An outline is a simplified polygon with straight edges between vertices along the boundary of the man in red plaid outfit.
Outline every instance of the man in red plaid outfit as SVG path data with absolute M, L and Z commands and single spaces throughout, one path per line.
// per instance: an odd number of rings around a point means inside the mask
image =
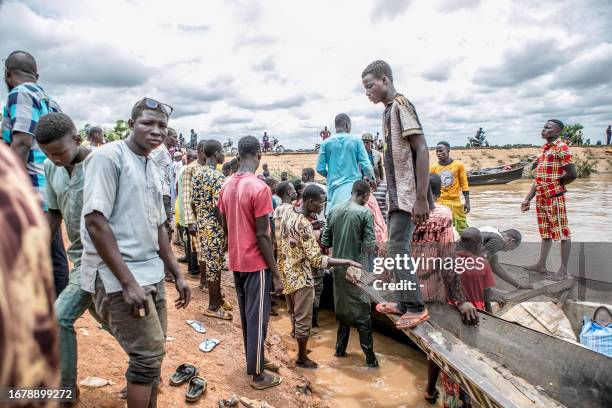
M 570 233 L 566 211 L 565 199 L 566 185 L 577 179 L 577 174 L 568 145 L 559 137 L 564 126 L 562 122 L 554 118 L 546 122 L 541 132 L 542 138 L 546 140 L 537 159 L 535 181 L 532 187 L 521 206 L 522 212 L 529 211 L 531 200 L 536 197 L 536 209 L 539 232 L 542 239 L 540 257 L 535 265 L 525 267 L 525 269 L 532 270 L 548 275 L 548 279 L 557 280 L 567 279 L 567 266 L 571 248 Z M 546 263 L 553 241 L 561 241 L 561 265 L 556 273 L 549 272 L 546 267 Z

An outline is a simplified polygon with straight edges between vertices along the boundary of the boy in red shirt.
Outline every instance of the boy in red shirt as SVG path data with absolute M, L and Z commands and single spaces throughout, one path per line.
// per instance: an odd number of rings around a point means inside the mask
M 478 229 L 470 227 L 463 231 L 460 242 L 457 249 L 455 263 L 455 273 L 460 274 L 462 287 L 466 298 L 475 307 L 481 310 L 485 310 L 485 306 L 488 302 L 488 290 L 495 286 L 496 282 L 491 268 L 487 260 L 481 255 L 482 249 L 482 235 Z M 441 378 L 443 393 L 443 407 L 447 408 L 460 407 L 471 408 L 470 396 L 461 389 L 462 388 L 443 372 Z M 428 365 L 428 383 L 426 388 L 425 399 L 434 404 L 438 396 L 438 392 L 435 387 L 440 369 L 433 361 L 429 360 Z
M 273 212 L 271 191 L 268 186 L 255 175 L 261 158 L 260 143 L 254 136 L 245 136 L 238 143 L 238 156 L 240 165 L 238 171 L 226 181 L 221 191 L 218 204 L 223 220 L 223 227 L 226 234 L 228 246 L 228 269 L 233 272 L 240 313 L 247 366 L 247 374 L 252 376 L 252 387 L 261 390 L 279 385 L 282 380 L 280 376 L 263 370 L 267 367 L 272 368 L 272 363 L 264 361 L 264 345 L 269 319 L 271 302 L 270 295 L 272 279 L 275 279 L 275 288 L 283 288 L 280 283 L 270 235 L 271 228 L 269 214 Z
M 568 145 L 559 137 L 564 127 L 563 123 L 555 118 L 546 122 L 541 132 L 541 137 L 546 140 L 537 159 L 537 165 L 534 182 L 530 191 L 521 205 L 522 212 L 529 211 L 531 199 L 536 198 L 536 209 L 539 232 L 542 240 L 539 261 L 535 264 L 524 268 L 544 274 L 549 274 L 548 278 L 554 280 L 563 280 L 567 278 L 567 267 L 571 248 L 570 233 L 566 211 L 565 197 L 566 185 L 572 182 L 577 178 L 577 174 Z M 546 263 L 553 241 L 561 241 L 561 264 L 557 272 L 551 274 L 546 267 Z

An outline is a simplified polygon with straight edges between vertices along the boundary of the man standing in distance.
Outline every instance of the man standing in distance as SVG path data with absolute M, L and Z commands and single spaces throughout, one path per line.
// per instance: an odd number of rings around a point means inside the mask
M 436 147 L 436 154 L 438 158 L 438 163 L 430 165 L 430 172 L 439 175 L 441 180 L 441 194 L 437 203 L 444 205 L 450 209 L 453 215 L 452 220 L 454 227 L 460 235 L 468 226 L 466 219 L 466 215 L 470 210 L 469 187 L 465 167 L 462 162 L 455 160 L 450 157 L 450 144 L 445 141 L 440 141 Z M 460 191 L 464 195 L 465 204 L 461 204 Z
M 377 60 L 368 65 L 362 73 L 361 78 L 368 97 L 373 103 L 382 103 L 386 106 L 383 115 L 383 128 L 386 145 L 384 161 L 389 201 L 388 217 L 389 221 L 389 233 L 388 256 L 392 258 L 411 256 L 410 245 L 414 224 L 427 221 L 429 210 L 427 199 L 429 191 L 429 154 L 424 134 L 415 109 L 407 98 L 394 89 L 392 69 L 385 61 Z M 377 310 L 385 313 L 402 314 L 401 318 L 395 323 L 398 328 L 411 328 L 427 320 L 429 316 L 422 299 L 416 274 L 411 274 L 410 268 L 405 269 L 396 264 L 395 277 L 397 281 L 405 280 L 413 283 L 415 290 L 403 290 L 398 293 L 396 304 L 387 302 L 377 305 Z
M 560 135 L 564 127 L 562 122 L 556 119 L 552 119 L 546 122 L 541 132 L 541 137 L 546 140 L 537 159 L 534 184 L 520 207 L 524 213 L 529 210 L 531 200 L 536 197 L 536 209 L 539 232 L 542 239 L 539 261 L 535 264 L 524 268 L 549 275 L 549 279 L 556 280 L 562 280 L 567 278 L 567 267 L 571 248 L 570 231 L 567 218 L 565 199 L 566 185 L 572 182 L 577 178 L 577 174 L 568 145 L 561 140 Z M 546 267 L 546 263 L 553 241 L 561 241 L 561 265 L 556 273 L 550 274 Z
M 272 277 L 276 288 L 282 288 L 277 269 L 270 233 L 271 228 L 269 214 L 273 212 L 272 203 L 272 195 L 269 187 L 255 175 L 261 159 L 260 142 L 253 136 L 245 136 L 238 143 L 239 170 L 225 181 L 219 197 L 218 206 L 221 213 L 223 228 L 227 238 L 228 256 L 228 269 L 233 272 L 240 313 L 247 367 L 247 374 L 252 376 L 251 386 L 256 389 L 265 389 L 281 384 L 281 377 L 263 370 L 271 364 L 264 360 L 264 344 L 266 336 L 271 306 L 270 294 Z
M 163 200 L 166 217 L 165 227 L 166 227 L 170 242 L 173 230 L 172 225 L 172 211 L 171 188 L 172 177 L 170 173 L 173 161 L 170 150 L 177 145 L 178 140 L 176 131 L 171 128 L 167 128 L 167 135 L 162 144 L 151 152 L 151 159 L 159 166 L 162 173 Z
M 9 91 L 6 104 L 3 111 L 2 124 L 2 135 L 3 139 L 19 157 L 23 163 L 34 188 L 38 192 L 42 202 L 44 211 L 47 211 L 46 192 L 46 182 L 43 163 L 47 158 L 36 141 L 34 135 L 39 118 L 48 113 L 61 111 L 59 105 L 47 95 L 43 88 L 37 84 L 38 77 L 36 61 L 32 55 L 23 51 L 13 51 L 5 61 L 5 82 Z M 68 264 L 61 233 L 59 230 L 51 243 L 51 251 L 56 297 L 68 285 Z
M 81 284 L 83 289 L 93 294 L 96 311 L 102 320 L 108 323 L 110 331 L 130 358 L 126 374 L 128 408 L 156 406 L 162 363 L 165 352 L 167 318 L 164 269 L 169 270 L 174 276 L 179 297 L 175 302 L 176 308 L 186 308 L 190 299 L 190 289 L 180 272 L 164 227 L 165 215 L 162 196 L 162 176 L 159 167 L 151 162 L 150 153 L 162 144 L 167 134 L 167 123 L 173 108 L 149 98 L 144 98 L 135 104 L 128 123 L 131 131 L 128 139 L 107 144 L 89 156 L 85 162 L 85 175 L 81 229 L 83 248 L 81 272 Z
M 351 129 L 351 121 L 347 114 L 341 113 L 336 116 L 335 120 L 336 134 L 328 138 L 322 143 L 316 166 L 317 173 L 326 178 L 328 196 L 325 214 L 328 215 L 335 206 L 348 201 L 351 197 L 352 188 L 355 181 L 363 179 L 362 172 L 373 183 L 374 179 L 374 172 L 365 148 L 360 138 L 350 133 Z
M 374 139 L 371 133 L 364 133 L 362 136 L 362 140 L 366 149 L 367 154 L 370 161 L 374 169 L 375 174 L 377 183 L 384 178 L 384 173 L 382 159 L 382 155 L 379 151 L 374 148 Z

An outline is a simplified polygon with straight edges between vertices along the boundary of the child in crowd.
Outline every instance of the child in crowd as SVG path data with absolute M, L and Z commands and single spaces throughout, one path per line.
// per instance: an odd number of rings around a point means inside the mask
M 279 269 L 289 312 L 292 320 L 292 336 L 296 339 L 298 346 L 298 354 L 295 365 L 306 368 L 317 368 L 318 364 L 307 357 L 307 345 L 312 325 L 312 318 L 314 295 L 312 268 L 325 268 L 329 266 L 354 266 L 360 268 L 361 264 L 352 260 L 344 259 L 336 259 L 322 255 L 311 223 L 305 215 L 320 212 L 325 202 L 325 193 L 319 186 L 311 185 L 305 189 L 302 197 L 303 201 L 300 207 L 291 207 L 282 213 L 278 238 L 280 261 L 281 266 Z
M 228 257 L 228 269 L 233 272 L 240 313 L 248 375 L 252 376 L 251 387 L 261 390 L 279 385 L 282 381 L 281 377 L 264 369 L 271 369 L 271 362 L 266 361 L 264 355 L 264 346 L 269 320 L 271 301 L 270 297 L 272 278 L 276 281 L 274 287 L 283 287 L 279 280 L 270 232 L 270 215 L 273 211 L 272 206 L 272 195 L 269 187 L 255 175 L 261 159 L 260 142 L 252 135 L 241 138 L 238 144 L 238 151 L 240 167 L 224 184 L 219 197 L 218 206 L 222 215 L 223 227 L 227 237 Z
M 321 236 L 321 244 L 328 248 L 333 248 L 333 255 L 337 258 L 347 258 L 362 264 L 366 263 L 365 254 L 373 252 L 376 243 L 372 213 L 365 207 L 371 192 L 368 182 L 359 179 L 353 184 L 350 201 L 339 204 L 331 210 Z M 345 357 L 351 326 L 356 327 L 359 333 L 361 347 L 366 357 L 366 365 L 371 368 L 379 367 L 373 348 L 372 323 L 370 313 L 370 300 L 360 289 L 346 278 L 347 271 L 345 267 L 334 267 L 333 271 L 334 291 L 334 302 L 336 317 L 339 323 L 337 337 L 335 357 Z
M 496 285 L 495 279 L 491 268 L 488 262 L 482 255 L 482 235 L 478 229 L 469 227 L 463 231 L 456 255 L 456 259 L 462 259 L 462 263 L 457 263 L 465 266 L 464 271 L 460 274 L 462 289 L 468 301 L 477 309 L 484 310 L 488 295 L 486 291 Z M 441 377 L 443 392 L 443 407 L 448 408 L 468 408 L 472 406 L 469 395 L 464 391 L 446 373 L 442 372 Z M 429 359 L 428 366 L 428 384 L 426 390 L 425 399 L 434 404 L 439 394 L 435 387 L 440 368 Z

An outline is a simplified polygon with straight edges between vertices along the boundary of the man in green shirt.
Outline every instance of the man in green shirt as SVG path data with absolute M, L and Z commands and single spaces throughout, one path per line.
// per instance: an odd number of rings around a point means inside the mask
M 50 113 L 41 117 L 35 132 L 36 141 L 48 158 L 44 164 L 48 205 L 48 218 L 52 236 L 56 235 L 60 228 L 63 219 L 70 244 L 67 254 L 73 266 L 69 275 L 69 283 L 54 303 L 60 328 L 60 353 L 61 387 L 76 388 L 77 366 L 77 341 L 74 323 L 88 308 L 93 311 L 93 301 L 91 295 L 80 288 L 80 267 L 83 248 L 80 233 L 80 222 L 83 203 L 83 184 L 84 180 L 83 163 L 91 151 L 81 145 L 81 139 L 71 119 L 63 113 Z
M 353 184 L 351 198 L 348 202 L 338 204 L 330 213 L 321 236 L 321 242 L 324 247 L 333 248 L 333 258 L 353 260 L 365 265 L 364 254 L 373 252 L 376 242 L 374 230 L 374 222 L 372 214 L 368 208 L 364 206 L 367 202 L 371 191 L 368 182 L 359 179 Z M 366 357 L 366 365 L 373 368 L 379 365 L 373 350 L 372 322 L 370 315 L 370 300 L 358 287 L 346 279 L 347 268 L 343 266 L 333 268 L 334 296 L 334 302 L 336 317 L 339 322 L 335 357 L 345 357 L 351 325 L 358 329 L 361 347 Z

